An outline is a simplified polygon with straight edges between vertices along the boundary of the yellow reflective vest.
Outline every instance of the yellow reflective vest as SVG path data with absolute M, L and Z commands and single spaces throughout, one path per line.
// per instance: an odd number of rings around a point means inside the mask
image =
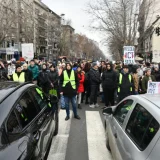
M 75 74 L 73 69 L 71 72 L 70 79 L 66 70 L 63 72 L 64 76 L 63 87 L 65 87 L 67 83 L 69 83 L 70 82 L 73 89 L 76 89 Z
M 121 86 L 122 83 L 122 81 L 123 77 L 122 79 L 123 76 L 120 72 L 119 77 L 119 83 Z M 132 77 L 129 73 L 128 77 L 131 84 L 132 78 Z M 120 93 L 120 87 L 118 87 L 118 93 Z M 130 87 L 130 91 L 132 91 L 132 87 Z
M 14 73 L 13 76 L 13 81 L 18 82 L 25 82 L 25 73 L 23 72 L 22 71 L 19 77 L 18 77 L 17 73 Z

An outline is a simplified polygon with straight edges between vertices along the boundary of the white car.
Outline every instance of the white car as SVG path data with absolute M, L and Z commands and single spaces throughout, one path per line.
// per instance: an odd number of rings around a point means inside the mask
M 103 114 L 105 118 L 106 140 L 107 149 L 111 150 L 114 160 L 160 160 L 160 128 L 159 130 L 160 124 L 160 95 L 149 95 L 145 94 L 145 95 L 130 96 L 121 101 L 117 106 L 110 107 L 103 110 Z

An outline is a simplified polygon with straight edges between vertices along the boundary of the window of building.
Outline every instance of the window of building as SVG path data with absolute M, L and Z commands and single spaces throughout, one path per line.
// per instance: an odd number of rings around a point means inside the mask
M 120 105 L 118 105 L 116 110 L 114 114 L 114 116 L 121 125 L 123 123 L 126 116 L 129 110 L 132 109 L 133 100 L 127 100 L 123 101 Z
M 21 123 L 22 127 L 23 128 L 31 122 L 37 115 L 39 113 L 34 103 L 28 93 L 25 93 L 20 99 L 16 105 L 16 109 L 15 107 L 16 113 Z
M 159 124 L 156 120 L 145 108 L 138 104 L 137 104 L 133 112 L 132 113 L 126 128 L 127 135 L 128 134 L 138 147 L 140 150 L 144 150 L 149 144 L 152 140 L 155 135 L 159 129 Z

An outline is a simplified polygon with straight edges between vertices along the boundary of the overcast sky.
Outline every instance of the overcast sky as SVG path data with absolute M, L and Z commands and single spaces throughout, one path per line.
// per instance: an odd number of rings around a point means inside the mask
M 71 19 L 73 28 L 75 28 L 75 32 L 84 34 L 91 39 L 95 40 L 96 41 L 100 44 L 101 40 L 102 40 L 98 33 L 94 33 L 90 31 L 89 26 L 91 22 L 91 18 L 85 11 L 87 4 L 90 1 L 88 0 L 42 0 L 42 2 L 46 4 L 51 9 L 56 13 L 59 15 L 64 14 L 65 14 L 65 19 Z M 104 51 L 105 50 L 103 46 L 100 45 L 102 50 Z

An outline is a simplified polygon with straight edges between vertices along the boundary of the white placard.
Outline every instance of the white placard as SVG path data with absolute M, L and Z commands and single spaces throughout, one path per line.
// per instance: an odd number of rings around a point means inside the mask
M 29 44 L 25 43 L 27 44 L 22 44 L 22 57 L 26 59 L 26 60 L 30 60 L 34 58 L 34 50 L 33 43 L 27 43 Z
M 160 94 L 160 82 L 148 82 L 148 85 L 147 94 Z
M 135 47 L 133 46 L 124 46 L 124 64 L 128 65 L 129 64 L 134 64 L 135 62 Z

